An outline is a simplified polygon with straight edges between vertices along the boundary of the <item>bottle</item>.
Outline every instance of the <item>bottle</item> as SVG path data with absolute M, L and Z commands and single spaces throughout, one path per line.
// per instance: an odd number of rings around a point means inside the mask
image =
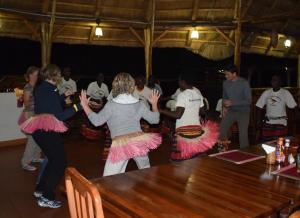
M 279 165 L 282 161 L 282 153 L 283 141 L 284 139 L 280 137 L 277 142 L 275 153 L 276 157 L 276 161 Z
M 295 160 L 296 158 L 296 167 L 297 173 L 300 173 L 300 147 L 298 144 L 297 154 Z
M 283 151 L 284 155 L 284 161 L 285 165 L 288 165 L 289 163 L 288 159 L 290 152 L 290 139 L 285 139 L 284 152 Z

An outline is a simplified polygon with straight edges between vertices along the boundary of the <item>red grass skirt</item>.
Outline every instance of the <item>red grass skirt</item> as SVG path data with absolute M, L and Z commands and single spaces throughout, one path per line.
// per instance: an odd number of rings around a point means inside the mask
M 176 129 L 171 156 L 171 160 L 184 160 L 192 158 L 196 156 L 201 153 L 205 152 L 213 147 L 216 143 L 218 139 L 219 133 L 219 128 L 217 123 L 208 120 L 205 124 L 201 125 L 182 126 Z
M 287 135 L 288 134 L 288 130 L 287 126 L 286 126 L 279 124 L 272 124 L 264 123 L 262 129 L 262 133 L 261 138 L 262 136 L 262 141 L 269 141 L 274 139 L 278 139 L 278 137 L 283 137 Z
M 34 132 L 38 130 L 50 131 L 62 133 L 67 131 L 67 128 L 62 121 L 59 121 L 54 115 L 48 114 L 38 114 L 40 115 L 35 115 L 31 117 L 24 122 L 20 125 L 22 131 L 23 131 L 28 134 L 32 134 Z
M 150 150 L 155 149 L 162 143 L 162 139 L 160 135 L 156 133 L 152 133 L 136 132 L 138 133 L 134 133 L 120 136 L 113 138 L 108 158 L 112 163 L 115 163 L 119 161 L 126 160 L 136 157 L 140 156 L 144 156 L 147 155 Z

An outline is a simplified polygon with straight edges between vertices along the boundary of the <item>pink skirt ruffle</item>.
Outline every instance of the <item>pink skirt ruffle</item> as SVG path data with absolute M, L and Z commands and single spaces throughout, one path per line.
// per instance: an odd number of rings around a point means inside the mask
M 145 156 L 150 150 L 155 149 L 162 143 L 162 139 L 160 135 L 156 133 L 146 133 L 140 132 L 138 133 L 130 134 L 122 136 L 117 137 L 112 140 L 112 144 L 110 150 L 108 159 L 113 163 L 115 163 L 119 161 L 127 160 L 136 157 L 141 156 Z
M 216 143 L 218 139 L 219 133 L 219 128 L 217 123 L 211 121 L 207 121 L 206 123 L 201 126 L 203 133 L 203 134 L 197 137 L 192 138 L 186 137 L 180 136 L 182 135 L 177 134 L 177 148 L 180 152 L 182 158 L 189 158 L 195 155 L 195 154 L 205 152 L 213 147 Z M 189 128 L 188 126 L 185 128 Z M 193 126 L 190 128 L 194 128 Z
M 18 119 L 18 125 L 20 125 L 26 121 L 25 113 L 26 112 L 22 111 Z
M 62 121 L 59 121 L 54 115 L 48 114 L 39 114 L 41 115 L 36 115 L 28 119 L 20 125 L 22 131 L 23 131 L 28 134 L 32 134 L 34 132 L 38 130 L 48 131 L 59 132 L 59 133 L 66 132 L 67 130 L 67 128 Z

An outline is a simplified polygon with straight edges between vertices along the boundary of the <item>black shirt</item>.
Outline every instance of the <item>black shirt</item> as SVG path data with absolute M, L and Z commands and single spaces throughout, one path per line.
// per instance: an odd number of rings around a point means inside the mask
M 76 113 L 73 107 L 65 109 L 63 107 L 63 97 L 59 95 L 58 90 L 56 86 L 46 81 L 42 81 L 35 89 L 34 91 L 35 107 L 35 114 L 44 114 L 42 113 L 52 114 L 58 119 L 62 121 L 65 121 Z

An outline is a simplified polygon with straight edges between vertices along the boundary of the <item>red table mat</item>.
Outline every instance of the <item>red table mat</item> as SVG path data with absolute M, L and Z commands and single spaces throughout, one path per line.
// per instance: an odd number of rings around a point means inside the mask
M 235 163 L 236 164 L 241 164 L 264 158 L 265 156 L 258 155 L 242 151 L 236 150 L 232 150 L 228 151 L 215 154 L 210 155 L 210 157 L 216 157 L 216 158 L 224 160 Z
M 296 180 L 300 180 L 300 173 L 297 173 L 296 166 L 296 164 L 293 164 L 282 168 L 279 170 L 272 172 L 272 174 L 273 174 L 289 178 Z

